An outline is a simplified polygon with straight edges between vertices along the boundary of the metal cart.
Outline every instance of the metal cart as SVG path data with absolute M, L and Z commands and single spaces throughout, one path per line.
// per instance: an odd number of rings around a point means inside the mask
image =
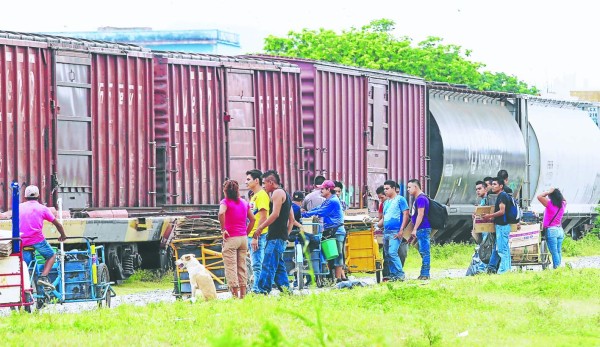
M 104 246 L 96 246 L 93 242 L 95 238 L 85 237 L 68 237 L 68 239 L 83 239 L 87 249 L 64 251 L 64 243 L 60 242 L 60 247 L 57 251 L 57 259 L 48 276 L 55 289 L 51 289 L 40 285 L 35 286 L 34 298 L 39 309 L 48 304 L 78 302 L 88 302 L 93 301 L 97 302 L 99 307 L 105 306 L 110 308 L 111 298 L 117 296 L 112 288 L 109 275 L 109 269 L 105 263 Z M 29 265 L 32 283 L 37 283 L 37 279 L 42 272 L 46 260 L 35 251 L 35 256 Z M 47 241 L 58 240 L 54 238 Z

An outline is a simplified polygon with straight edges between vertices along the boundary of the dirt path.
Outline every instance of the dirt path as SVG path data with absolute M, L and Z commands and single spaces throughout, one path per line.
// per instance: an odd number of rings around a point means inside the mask
M 172 290 L 152 290 L 150 291 L 118 296 L 112 299 L 112 308 L 124 304 L 139 306 L 160 302 L 175 302 L 176 298 L 172 294 Z M 42 309 L 42 313 L 60 314 L 61 313 L 76 313 L 96 309 L 98 305 L 94 302 L 88 302 L 84 303 L 72 303 L 60 305 L 50 305 Z M 581 257 L 567 260 L 565 265 L 576 269 L 585 268 L 600 268 L 600 256 L 592 256 L 588 257 Z M 465 277 L 466 265 L 464 269 L 432 270 L 432 279 Z M 376 284 L 374 276 L 355 278 L 370 285 Z M 0 311 L 0 316 L 5 316 L 10 314 L 10 309 L 1 308 Z M 317 289 L 303 290 L 302 293 L 295 291 L 298 294 L 307 294 L 311 291 L 315 291 L 328 290 L 327 289 Z M 219 299 L 224 299 L 231 298 L 230 293 L 219 293 Z M 541 271 L 541 266 L 535 266 L 526 270 Z M 278 291 L 274 290 L 272 295 L 279 295 Z M 118 293 L 118 286 L 116 290 Z

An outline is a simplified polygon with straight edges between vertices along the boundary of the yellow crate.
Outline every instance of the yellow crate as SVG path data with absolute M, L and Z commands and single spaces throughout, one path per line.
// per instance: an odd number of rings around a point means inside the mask
M 351 231 L 347 233 L 346 254 L 346 265 L 350 272 L 373 272 L 377 270 L 377 261 L 379 257 L 379 245 L 375 239 L 373 230 L 371 227 L 370 229 L 361 231 Z

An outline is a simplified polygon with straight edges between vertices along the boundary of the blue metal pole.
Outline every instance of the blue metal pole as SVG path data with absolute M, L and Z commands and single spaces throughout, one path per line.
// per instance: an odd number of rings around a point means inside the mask
M 19 223 L 19 211 L 20 193 L 19 184 L 16 182 L 12 182 L 11 186 L 12 190 L 12 238 L 20 238 Z M 20 252 L 20 242 L 15 240 L 13 243 L 13 253 L 17 253 Z

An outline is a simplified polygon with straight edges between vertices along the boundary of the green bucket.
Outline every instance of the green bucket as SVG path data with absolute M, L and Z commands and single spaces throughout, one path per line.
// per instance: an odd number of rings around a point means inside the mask
M 321 248 L 326 260 L 332 260 L 338 257 L 339 256 L 336 239 L 328 239 L 321 242 Z

